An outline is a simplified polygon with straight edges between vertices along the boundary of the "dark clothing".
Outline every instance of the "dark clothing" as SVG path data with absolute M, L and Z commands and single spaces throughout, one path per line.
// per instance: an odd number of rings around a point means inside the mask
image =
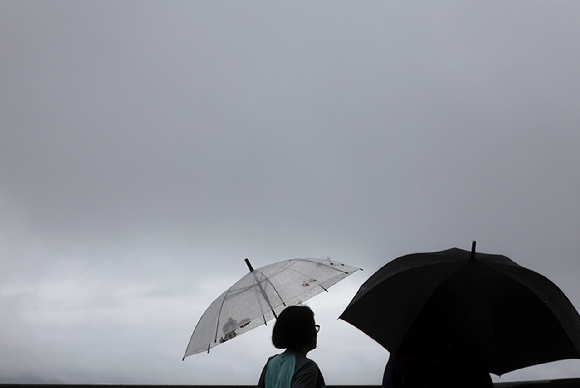
M 325 384 L 324 379 L 316 363 L 300 354 L 288 350 L 270 358 L 264 367 L 259 381 L 258 388 L 325 388 Z
M 382 388 L 437 388 L 441 387 L 448 388 L 493 388 L 493 384 L 489 373 L 480 370 L 464 368 L 447 364 L 420 360 L 397 358 L 391 356 L 386 366 L 383 378 Z

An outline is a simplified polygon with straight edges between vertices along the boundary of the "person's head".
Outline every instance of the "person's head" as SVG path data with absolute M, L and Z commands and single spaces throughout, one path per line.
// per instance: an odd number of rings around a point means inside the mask
M 275 348 L 296 350 L 301 349 L 308 351 L 316 348 L 317 344 L 317 328 L 315 324 L 314 315 L 313 311 L 308 306 L 289 306 L 281 312 L 273 328 L 272 341 Z

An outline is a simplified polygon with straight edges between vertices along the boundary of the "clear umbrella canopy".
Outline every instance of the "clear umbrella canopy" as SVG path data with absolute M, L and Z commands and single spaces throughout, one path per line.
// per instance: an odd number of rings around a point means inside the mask
M 255 269 L 245 259 L 251 271 L 223 293 L 209 306 L 200 319 L 191 337 L 185 353 L 184 358 L 190 355 L 207 351 L 214 347 L 248 331 L 276 317 L 286 306 L 299 304 L 322 292 L 359 269 L 330 259 L 331 258 L 303 258 L 286 260 Z

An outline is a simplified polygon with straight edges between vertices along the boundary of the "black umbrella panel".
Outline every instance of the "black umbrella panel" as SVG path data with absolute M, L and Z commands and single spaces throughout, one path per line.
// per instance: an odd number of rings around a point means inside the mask
M 439 252 L 410 254 L 391 261 L 370 277 L 361 287 L 340 318 L 349 322 L 377 341 L 395 356 L 437 361 L 484 370 L 499 375 L 528 366 L 563 359 L 580 358 L 580 317 L 574 307 L 560 289 L 544 276 L 520 266 L 505 256 L 479 253 L 475 253 L 474 246 L 471 252 L 455 248 Z

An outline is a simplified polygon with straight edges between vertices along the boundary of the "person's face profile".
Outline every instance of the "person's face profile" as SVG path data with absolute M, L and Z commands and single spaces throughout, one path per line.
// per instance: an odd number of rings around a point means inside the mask
M 311 346 L 311 350 L 313 350 L 317 348 L 317 336 L 320 329 L 320 325 L 315 324 L 314 326 L 315 330 L 315 334 L 314 334 Z

